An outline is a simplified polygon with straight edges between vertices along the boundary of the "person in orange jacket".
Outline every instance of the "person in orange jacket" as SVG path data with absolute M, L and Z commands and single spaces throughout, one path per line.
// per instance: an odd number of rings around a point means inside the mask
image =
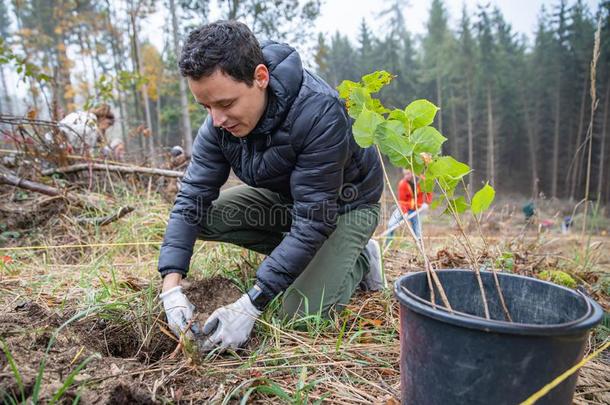
M 414 192 L 415 186 L 415 177 L 411 170 L 403 169 L 403 177 L 398 184 L 398 194 L 397 196 L 400 207 L 395 209 L 390 218 L 388 225 L 388 230 L 394 227 L 404 219 L 402 213 L 408 216 L 413 230 L 417 238 L 421 238 L 421 225 L 416 210 L 420 210 L 432 201 L 432 193 L 423 193 L 419 183 L 421 179 L 417 181 L 417 193 Z M 394 229 L 388 233 L 386 240 L 386 245 L 393 239 Z

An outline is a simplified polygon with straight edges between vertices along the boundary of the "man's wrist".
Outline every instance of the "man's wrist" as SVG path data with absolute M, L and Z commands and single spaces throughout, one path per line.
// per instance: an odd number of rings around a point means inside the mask
M 249 297 L 252 304 L 257 310 L 262 311 L 264 310 L 271 300 L 270 298 L 265 295 L 262 289 L 259 285 L 255 284 L 247 293 L 248 297 Z
M 169 273 L 164 276 L 162 286 L 162 292 L 165 292 L 177 286 L 179 286 L 182 279 L 182 274 L 180 273 Z

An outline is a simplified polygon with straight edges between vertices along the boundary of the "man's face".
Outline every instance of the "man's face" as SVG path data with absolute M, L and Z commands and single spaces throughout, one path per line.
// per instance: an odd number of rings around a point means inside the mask
M 267 95 L 266 91 L 269 80 L 269 74 L 265 65 L 260 64 L 255 69 L 253 86 L 248 86 L 245 82 L 240 82 L 218 69 L 212 75 L 195 80 L 188 77 L 189 87 L 197 102 L 206 108 L 212 118 L 214 127 L 222 127 L 237 137 L 243 137 L 247 135 L 254 129 L 265 110 L 267 101 Z

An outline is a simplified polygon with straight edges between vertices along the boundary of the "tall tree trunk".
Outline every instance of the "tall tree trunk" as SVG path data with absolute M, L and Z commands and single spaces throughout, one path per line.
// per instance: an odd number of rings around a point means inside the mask
M 86 77 L 88 76 L 87 69 L 87 62 L 89 61 L 91 65 L 90 67 L 92 71 L 93 79 L 93 92 L 95 97 L 97 98 L 97 94 L 95 94 L 95 82 L 97 81 L 94 63 L 91 60 L 91 58 L 86 58 L 87 54 L 90 54 L 90 51 L 85 44 L 84 36 L 86 35 L 81 29 L 77 29 L 77 36 L 81 52 L 80 53 L 82 57 L 82 68 Z M 87 80 L 87 96 L 90 100 L 92 94 L 91 87 L 91 83 Z
M 6 80 L 5 74 L 3 66 L 0 65 L 0 81 L 2 85 L 3 92 L 4 98 L 0 103 L 0 111 L 9 114 L 13 114 L 13 111 L 11 99 L 7 85 Z
M 106 18 L 106 24 L 109 35 L 113 58 L 114 72 L 117 77 L 122 69 L 121 60 L 121 53 L 122 55 L 120 44 L 115 36 L 117 33 L 111 21 L 110 16 L 113 15 L 109 0 L 106 0 L 107 9 Z M 118 104 L 119 102 L 121 137 L 126 151 L 128 150 L 126 124 L 125 123 L 127 119 L 126 112 L 127 111 L 123 89 L 117 87 Z
M 187 95 L 187 86 L 185 78 L 179 75 L 179 85 L 181 114 L 181 121 L 185 152 L 186 156 L 190 156 L 192 152 L 192 130 L 190 118 L 188 98 Z M 179 58 L 180 52 L 178 28 L 177 18 L 175 8 L 175 0 L 170 0 L 170 9 L 172 20 L 173 43 L 177 61 Z
M 522 88 L 520 94 L 521 103 L 525 114 L 525 121 L 528 143 L 528 149 L 530 158 L 531 170 L 531 187 L 532 199 L 535 199 L 538 195 L 538 168 L 536 152 L 537 152 L 537 142 L 536 135 L 538 130 L 539 114 L 539 109 L 534 109 L 534 119 L 531 118 L 530 109 L 526 102 L 525 89 Z
M 450 142 L 451 149 L 451 153 L 455 158 L 459 160 L 460 156 L 459 151 L 459 141 L 457 120 L 457 116 L 455 104 L 454 90 L 451 87 L 450 92 L 450 101 L 451 123 L 451 144 Z
M 30 91 L 31 96 L 34 109 L 38 112 L 38 104 L 37 100 L 38 92 L 35 81 L 32 77 L 28 77 L 28 84 Z M 23 26 L 21 16 L 20 2 L 13 2 L 15 16 L 17 27 L 17 32 L 22 32 Z M 25 58 L 26 63 L 28 60 L 28 48 L 23 37 L 24 36 L 20 36 L 21 41 L 20 41 Z
M 75 110 L 76 108 L 74 96 L 74 90 L 72 86 L 70 74 L 70 60 L 67 54 L 67 50 L 64 37 L 58 35 L 55 39 L 55 48 L 57 68 L 59 85 L 58 89 L 61 93 L 58 98 L 63 104 L 67 112 Z
M 551 188 L 551 197 L 555 198 L 559 195 L 557 194 L 558 176 L 559 150 L 560 113 L 560 109 L 561 83 L 561 75 L 559 74 L 557 83 L 557 87 L 555 109 L 554 133 L 553 144 L 552 171 Z
M 145 115 L 148 132 L 148 149 L 150 156 L 150 160 L 153 165 L 156 164 L 156 154 L 154 142 L 154 134 L 152 122 L 152 118 L 150 108 L 150 102 L 148 94 L 148 86 L 144 83 L 141 87 L 141 93 L 144 106 Z M 136 16 L 137 18 L 136 12 L 131 12 L 130 15 L 131 20 L 134 50 L 134 53 L 136 65 L 141 76 L 144 76 L 143 66 L 141 64 L 141 58 L 139 42 L 137 35 Z
M 487 169 L 488 177 L 491 183 L 494 187 L 496 186 L 495 171 L 495 139 L 494 128 L 493 111 L 492 94 L 491 87 L 488 83 L 487 88 L 487 121 L 488 127 L 487 158 Z
M 474 169 L 474 151 L 473 128 L 472 105 L 472 98 L 470 80 L 467 80 L 467 94 L 466 92 L 467 100 L 467 119 L 468 141 L 468 164 L 471 169 Z M 472 177 L 469 181 L 469 192 L 472 197 L 473 194 L 473 181 Z
M 606 148 L 606 139 L 608 136 L 608 126 L 610 98 L 610 77 L 609 77 L 606 84 L 606 90 L 604 104 L 604 108 L 602 124 L 601 137 L 601 143 L 599 151 L 599 160 L 598 179 L 597 190 L 598 196 L 598 200 L 601 200 L 603 184 L 604 170 L 605 166 Z M 606 185 L 607 189 L 610 189 L 608 186 L 608 181 L 606 181 Z
M 581 96 L 578 128 L 576 142 L 575 154 L 571 153 L 567 156 L 574 156 L 571 166 L 570 179 L 570 192 L 569 196 L 571 202 L 575 197 L 577 186 L 580 182 L 582 162 L 580 158 L 583 154 L 582 152 L 584 149 L 580 147 L 584 126 L 585 113 L 588 78 L 589 77 L 585 74 Z M 566 180 L 566 186 L 568 183 L 567 178 Z
M 442 97 L 441 78 L 439 74 L 437 72 L 436 81 L 436 93 L 437 103 L 436 103 L 439 109 L 439 111 L 437 115 L 438 119 L 438 128 L 440 133 L 442 134 L 443 132 L 443 127 L 442 112 L 443 114 L 442 105 Z
M 162 142 L 163 138 L 161 127 L 161 98 L 159 94 L 157 94 L 156 105 L 156 133 L 157 131 L 159 141 Z M 160 143 L 159 147 L 163 147 L 164 143 Z

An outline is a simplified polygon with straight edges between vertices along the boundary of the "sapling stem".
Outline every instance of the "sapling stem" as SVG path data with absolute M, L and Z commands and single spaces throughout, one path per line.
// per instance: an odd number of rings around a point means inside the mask
M 494 281 L 501 304 L 504 314 L 506 318 L 509 322 L 513 322 L 513 321 L 507 306 L 500 286 L 495 266 L 491 266 Z M 486 239 L 483 234 L 481 227 L 479 218 L 473 213 L 473 217 L 477 226 L 477 230 L 484 244 L 486 250 L 488 250 L 489 246 Z M 463 177 L 461 180 L 463 186 L 465 190 L 466 195 L 470 203 L 472 202 L 472 198 L 468 189 L 464 183 Z M 464 232 L 462 231 L 463 234 L 468 243 L 470 244 L 469 240 Z M 476 268 L 478 268 L 478 260 L 475 263 Z
M 443 305 L 450 311 L 453 311 L 451 306 L 440 281 L 427 257 L 423 243 L 416 236 L 405 214 L 400 210 L 403 219 L 406 223 L 408 229 L 411 236 L 415 242 L 418 249 L 424 261 L 424 264 L 427 275 L 429 287 L 431 294 L 431 302 L 433 306 L 435 306 L 434 287 L 432 283 L 438 288 Z M 400 209 L 400 204 L 394 192 L 385 167 L 381 153 L 378 147 L 375 146 L 379 156 L 385 178 L 395 204 Z
M 448 208 L 450 212 L 454 218 L 462 235 L 466 241 L 468 248 L 466 250 L 471 258 L 471 264 L 473 260 L 475 264 L 474 269 L 477 280 L 481 294 L 486 319 L 490 319 L 489 309 L 486 296 L 485 291 L 477 262 L 475 256 L 472 251 L 472 247 L 469 240 L 466 235 L 463 228 L 456 210 L 451 201 L 445 190 L 442 186 L 438 180 L 435 181 L 441 191 L 444 197 L 448 204 Z

